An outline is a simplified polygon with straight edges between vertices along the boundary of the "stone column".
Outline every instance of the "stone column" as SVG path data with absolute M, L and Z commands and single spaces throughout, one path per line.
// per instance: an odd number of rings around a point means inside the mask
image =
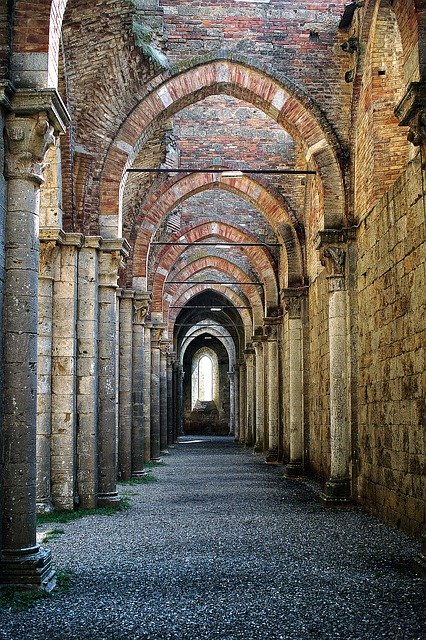
M 164 330 L 164 325 L 154 324 L 151 327 L 151 459 L 154 461 L 160 461 L 160 427 L 161 423 L 160 392 L 160 344 Z
M 183 370 L 183 365 L 179 362 L 178 369 L 178 435 L 184 435 L 184 395 L 183 391 L 184 377 L 185 373 Z
M 229 408 L 230 413 L 229 416 L 229 435 L 235 435 L 235 371 L 228 371 L 230 403 Z
M 268 438 L 266 462 L 272 464 L 278 463 L 279 429 L 279 425 L 280 413 L 279 409 L 280 399 L 280 387 L 279 382 L 280 378 L 279 363 L 279 331 L 281 323 L 281 318 L 277 317 L 265 318 L 265 331 L 267 339 L 264 344 L 265 352 L 265 363 L 267 386 L 266 390 L 267 396 L 267 404 L 268 410 L 267 414 Z
M 241 443 L 245 443 L 246 439 L 247 431 L 247 423 L 246 408 L 247 404 L 246 399 L 247 393 L 246 372 L 245 361 L 241 357 L 238 361 L 239 373 L 239 396 L 238 400 L 239 406 L 239 426 L 238 437 L 237 441 Z
M 173 353 L 168 353 L 167 356 L 167 442 L 168 446 L 173 446 L 175 440 L 174 436 L 173 415 L 173 367 L 176 355 Z
M 72 510 L 78 502 L 76 475 L 76 432 L 77 418 L 76 395 L 76 360 L 77 338 L 76 334 L 77 316 L 77 276 L 78 254 L 83 238 L 82 234 L 68 233 L 63 236 L 60 252 L 58 276 L 54 283 L 53 308 L 52 369 L 52 428 L 51 451 L 51 481 L 52 501 L 55 509 L 64 510 Z
M 86 236 L 78 256 L 77 346 L 77 412 L 78 416 L 77 447 L 77 487 L 81 508 L 95 508 L 97 503 L 98 483 L 97 465 L 98 455 L 98 339 L 99 317 L 98 288 L 98 254 L 101 244 L 101 238 L 97 236 Z
M 144 434 L 144 463 L 148 463 L 151 459 L 151 330 L 150 325 L 145 324 L 144 339 L 144 364 L 143 387 L 143 412 Z
M 254 362 L 255 352 L 251 345 L 248 345 L 244 352 L 246 360 L 246 435 L 245 442 L 246 446 L 250 447 L 254 446 L 255 440 L 255 423 L 256 425 L 255 416 L 256 405 L 255 390 L 255 380 L 254 382 L 255 371 Z
M 145 445 L 144 408 L 144 351 L 145 317 L 148 310 L 150 295 L 146 292 L 137 291 L 135 294 L 134 305 L 133 334 L 133 399 L 132 403 L 133 407 L 131 445 L 131 464 L 133 477 L 144 475 L 144 451 Z
M 303 334 L 301 313 L 302 297 L 304 290 L 296 289 L 286 289 L 282 293 L 287 314 L 288 327 L 289 391 L 289 461 L 285 469 L 285 474 L 289 476 L 304 476 L 304 441 L 303 437 L 304 427 L 303 366 Z
M 52 569 L 50 552 L 36 543 L 36 426 L 37 404 L 37 310 L 39 247 L 38 243 L 40 187 L 42 180 L 42 165 L 46 151 L 54 141 L 54 127 L 57 133 L 63 129 L 68 115 L 57 93 L 49 89 L 40 94 L 26 90 L 16 90 L 12 102 L 13 113 L 6 117 L 5 137 L 6 141 L 5 174 L 7 182 L 7 208 L 5 224 L 5 267 L 3 328 L 4 334 L 3 370 L 4 380 L 2 403 L 4 408 L 0 447 L 2 453 L 0 467 L 2 494 L 1 530 L 0 583 L 22 585 L 51 591 L 55 583 L 55 575 Z
M 173 423 L 173 442 L 176 443 L 178 438 L 179 432 L 179 366 L 176 354 L 172 354 L 174 355 L 173 366 L 173 413 L 172 417 Z
M 345 265 L 346 249 L 342 242 L 339 243 L 339 232 L 334 230 L 326 230 L 321 232 L 317 241 L 317 246 L 320 250 L 321 262 L 327 267 L 329 292 L 329 347 L 330 369 L 330 430 L 331 452 L 330 479 L 326 482 L 322 500 L 327 504 L 340 504 L 350 501 L 351 495 L 350 468 L 350 435 L 348 374 L 347 313 L 347 297 L 345 273 Z
M 99 506 L 115 505 L 120 499 L 116 491 L 117 468 L 117 405 L 116 401 L 117 385 L 116 343 L 117 331 L 117 299 L 116 295 L 118 272 L 122 258 L 127 256 L 128 248 L 127 243 L 121 239 L 102 241 L 102 250 L 99 256 L 99 417 L 98 502 Z
M 168 454 L 168 435 L 167 412 L 167 358 L 170 341 L 162 339 L 160 343 L 160 454 Z
M 253 342 L 255 353 L 255 401 L 256 405 L 255 412 L 255 437 L 254 452 L 264 452 L 265 409 L 264 405 L 265 397 L 264 362 L 264 348 L 263 335 L 260 334 L 253 337 Z
M 118 478 L 122 480 L 129 480 L 131 477 L 132 465 L 131 457 L 132 449 L 132 378 L 133 356 L 133 306 L 134 290 L 123 289 L 118 292 L 119 302 L 119 409 L 118 452 Z
M 51 440 L 52 418 L 51 404 L 52 392 L 52 343 L 53 321 L 53 284 L 56 272 L 59 249 L 58 243 L 62 237 L 59 230 L 44 231 L 40 229 L 39 289 L 38 296 L 38 329 L 37 352 L 37 435 L 36 446 L 37 474 L 36 479 L 37 513 L 50 512 L 53 508 L 51 498 Z

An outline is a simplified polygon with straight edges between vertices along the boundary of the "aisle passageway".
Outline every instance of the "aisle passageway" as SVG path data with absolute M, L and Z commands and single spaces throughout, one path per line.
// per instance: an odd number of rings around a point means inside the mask
M 121 485 L 120 491 L 129 491 L 130 508 L 111 517 L 94 516 L 64 525 L 65 533 L 50 542 L 58 574 L 66 568 L 72 573 L 69 593 L 55 595 L 39 602 L 33 610 L 15 615 L 0 614 L 0 640 L 32 640 L 171 640 L 303 640 L 307 639 L 348 640 L 421 640 L 422 583 L 410 569 L 414 543 L 404 535 L 355 508 L 325 511 L 318 499 L 319 488 L 313 482 L 284 478 L 280 466 L 266 465 L 263 459 L 225 437 L 185 436 L 152 472 L 157 481 L 141 485 Z

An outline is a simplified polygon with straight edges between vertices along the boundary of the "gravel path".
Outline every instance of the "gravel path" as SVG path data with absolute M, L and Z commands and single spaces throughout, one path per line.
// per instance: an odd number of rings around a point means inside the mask
M 43 525 L 42 530 L 61 526 L 66 532 L 49 543 L 58 570 L 69 569 L 72 577 L 69 592 L 38 601 L 34 607 L 22 613 L 0 612 L 0 640 L 276 640 L 280 639 L 375 640 L 424 640 L 420 618 L 425 604 L 424 582 L 411 573 L 411 557 L 419 546 L 409 538 L 357 510 L 326 510 L 318 502 L 318 487 L 312 482 L 283 479 L 280 468 L 265 465 L 262 458 L 234 445 L 230 438 L 183 438 L 165 460 L 166 464 L 152 470 L 157 482 L 121 487 L 121 491 L 130 493 L 131 508 L 109 517 L 91 516 L 63 525 Z

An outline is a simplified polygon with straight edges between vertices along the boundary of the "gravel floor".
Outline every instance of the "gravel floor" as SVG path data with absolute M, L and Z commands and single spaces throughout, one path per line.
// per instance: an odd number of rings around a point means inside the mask
M 413 640 L 425 638 L 421 619 L 425 602 L 424 582 L 411 573 L 411 556 L 419 550 L 416 542 L 357 510 L 326 510 L 318 503 L 319 488 L 312 482 L 283 479 L 280 468 L 265 465 L 262 457 L 253 455 L 226 438 L 184 438 L 165 459 L 166 465 L 154 468 L 155 484 L 123 486 L 120 491 L 130 493 L 131 508 L 110 517 L 100 516 L 89 517 L 63 525 L 43 525 L 41 531 L 59 526 L 66 532 L 49 543 L 57 569 L 70 569 L 72 577 L 69 592 L 41 600 L 33 608 L 21 613 L 0 612 L 0 640 L 185 640 L 276 640 L 280 639 Z

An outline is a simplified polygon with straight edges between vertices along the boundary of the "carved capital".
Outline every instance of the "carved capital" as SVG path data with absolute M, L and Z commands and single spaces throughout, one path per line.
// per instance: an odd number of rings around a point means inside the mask
M 323 247 L 320 251 L 320 260 L 323 266 L 325 266 L 328 276 L 337 276 L 344 277 L 346 253 L 346 248 L 339 246 L 329 246 L 327 247 Z
M 124 260 L 129 256 L 129 246 L 127 240 L 120 238 L 115 240 L 103 239 L 101 243 L 101 250 L 99 253 L 99 282 L 101 286 L 117 287 L 117 282 L 119 274 L 119 270 L 124 266 Z
M 337 230 L 331 229 L 320 231 L 315 241 L 315 245 L 318 250 L 321 263 L 326 269 L 328 276 L 335 276 L 344 277 L 345 272 L 346 250 L 346 243 L 352 236 L 352 229 L 341 229 Z
M 274 318 L 266 317 L 264 320 L 264 335 L 268 341 L 277 341 L 279 336 L 279 327 L 281 324 L 281 318 Z
M 422 161 L 422 168 L 426 170 L 426 108 L 419 111 L 416 116 L 414 121 L 411 126 L 407 135 L 407 139 L 415 146 L 421 147 Z
M 60 247 L 56 240 L 50 240 L 46 241 L 41 241 L 39 249 L 39 277 L 52 279 L 55 277 L 56 263 L 60 251 Z
M 116 288 L 118 279 L 119 271 L 121 264 L 121 255 L 119 251 L 113 251 L 105 252 L 101 251 L 99 254 L 99 285 L 103 286 Z
M 298 288 L 292 288 L 282 289 L 280 293 L 281 298 L 284 309 L 291 319 L 296 319 L 301 317 L 302 304 L 302 300 L 306 297 L 308 291 L 308 287 L 302 287 Z
M 160 348 L 160 341 L 162 340 L 165 328 L 165 325 L 161 324 L 152 324 L 151 327 L 151 344 L 153 348 Z
M 21 179 L 34 182 L 39 185 L 43 182 L 43 164 L 46 152 L 55 142 L 54 127 L 50 124 L 47 113 L 43 111 L 36 114 L 27 116 L 11 114 L 6 117 L 5 136 L 7 151 L 5 158 L 5 174 L 7 179 Z
M 301 316 L 301 299 L 297 297 L 288 297 L 285 302 L 285 306 L 286 310 L 290 319 L 299 319 Z
M 159 344 L 161 353 L 162 356 L 166 357 L 169 351 L 170 341 L 165 339 L 161 339 Z
M 146 316 L 148 312 L 150 300 L 151 298 L 150 294 L 146 292 L 135 292 L 133 303 L 134 311 L 134 324 L 144 324 Z

